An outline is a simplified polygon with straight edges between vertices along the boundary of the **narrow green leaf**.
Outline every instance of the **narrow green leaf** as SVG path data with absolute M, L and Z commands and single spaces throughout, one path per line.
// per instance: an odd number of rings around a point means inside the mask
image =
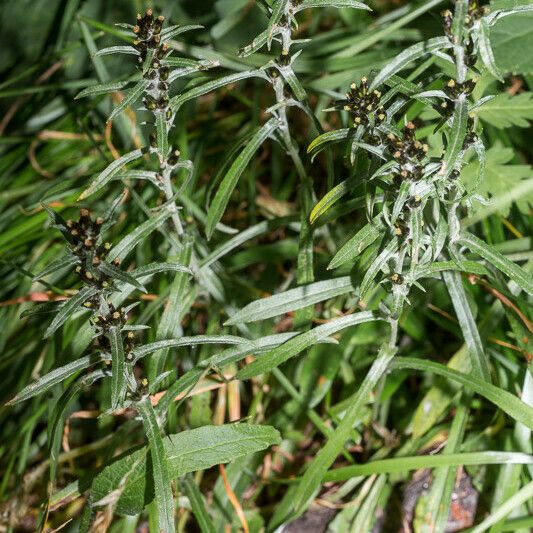
M 193 24 L 191 25 L 185 25 L 181 26 L 177 25 L 166 28 L 161 32 L 161 40 L 166 41 L 171 39 L 183 33 L 194 30 L 199 29 L 203 29 L 202 25 Z
M 111 262 L 117 258 L 124 260 L 137 244 L 143 240 L 166 221 L 170 214 L 169 210 L 163 210 L 153 217 L 149 219 L 123 238 L 118 244 L 111 249 L 108 255 L 108 261 Z
M 166 339 L 146 344 L 138 347 L 133 350 L 134 358 L 135 361 L 159 350 L 187 346 L 193 346 L 199 344 L 245 344 L 248 342 L 245 338 L 229 335 L 215 335 L 211 336 L 207 335 L 196 335 L 198 336 L 186 337 L 182 337 L 178 339 Z
M 315 138 L 309 145 L 306 152 L 311 156 L 311 161 L 313 161 L 316 156 L 330 144 L 334 143 L 338 143 L 349 139 L 356 134 L 354 128 L 343 128 L 340 129 L 324 133 Z
M 294 12 L 298 12 L 304 9 L 319 7 L 346 8 L 360 9 L 372 11 L 370 7 L 363 3 L 355 0 L 304 0 L 295 6 Z
M 464 231 L 460 236 L 458 242 L 464 245 L 472 251 L 480 256 L 496 268 L 508 276 L 522 289 L 530 295 L 533 294 L 533 279 L 526 271 L 512 262 L 496 250 L 472 234 Z
M 352 431 L 353 425 L 367 399 L 379 380 L 383 376 L 396 352 L 395 348 L 385 346 L 381 350 L 352 400 L 341 421 L 335 430 L 313 460 L 308 466 L 298 486 L 294 499 L 294 509 L 297 513 L 303 510 L 313 495 L 319 488 L 330 466 L 342 450 Z
M 267 79 L 266 74 L 261 70 L 251 70 L 249 71 L 239 72 L 213 80 L 205 84 L 194 88 L 182 94 L 173 97 L 170 101 L 170 105 L 174 113 L 177 112 L 182 105 L 188 101 L 194 99 L 225 86 L 239 81 L 253 77 L 257 77 Z
M 224 177 L 216 193 L 207 215 L 206 235 L 210 238 L 216 226 L 221 219 L 227 205 L 241 175 L 256 151 L 261 145 L 273 132 L 278 127 L 279 123 L 277 118 L 272 118 L 267 122 L 258 130 L 235 160 Z
M 480 57 L 487 70 L 498 80 L 503 81 L 503 77 L 496 64 L 490 40 L 490 29 L 485 20 L 481 19 L 478 26 L 477 39 Z
M 484 350 L 483 345 L 475 321 L 474 317 L 470 308 L 460 274 L 456 272 L 443 272 L 442 276 L 447 288 L 465 340 L 468 350 L 472 372 L 472 375 L 478 379 L 491 383 L 490 364 Z
M 418 43 L 406 49 L 395 57 L 395 59 L 388 64 L 376 75 L 371 84 L 370 88 L 374 89 L 378 87 L 394 75 L 414 61 L 427 54 L 452 47 L 452 44 L 447 37 L 436 37 L 424 42 Z
M 116 54 L 120 54 L 139 55 L 139 51 L 132 46 L 126 46 L 113 46 L 104 48 L 97 51 L 94 55 L 94 57 L 98 57 L 107 55 Z
M 297 355 L 310 346 L 339 331 L 351 326 L 371 321 L 378 320 L 372 312 L 361 312 L 335 319 L 316 327 L 293 338 L 271 351 L 252 362 L 237 373 L 236 377 L 241 380 L 245 380 L 268 371 L 278 366 L 293 357 Z
M 384 228 L 380 216 L 377 216 L 369 223 L 362 228 L 347 242 L 339 249 L 331 261 L 328 266 L 328 270 L 334 269 L 339 267 L 350 261 L 354 261 L 364 250 L 381 236 L 384 234 Z
M 157 148 L 159 153 L 161 157 L 165 159 L 168 154 L 168 140 L 167 121 L 164 112 L 155 112 L 156 128 L 156 136 Z
M 129 106 L 139 99 L 145 90 L 148 84 L 148 80 L 142 79 L 131 89 L 124 94 L 124 97 L 120 104 L 114 108 L 111 114 L 108 119 L 108 121 L 112 121 L 122 112 Z
M 449 176 L 454 169 L 459 155 L 462 149 L 466 134 L 468 117 L 468 103 L 465 96 L 461 95 L 455 103 L 454 111 L 451 128 L 448 139 L 448 142 L 444 156 L 443 163 L 443 167 L 442 171 L 445 176 Z
M 133 286 L 145 293 L 147 292 L 146 288 L 134 277 L 129 273 L 124 271 L 112 264 L 107 262 L 103 262 L 98 266 L 98 270 L 104 274 L 115 280 L 123 282 Z
M 515 420 L 520 422 L 529 428 L 533 430 L 533 408 L 523 402 L 515 396 L 503 389 L 495 386 L 469 375 L 457 371 L 435 362 L 419 359 L 403 357 L 393 362 L 391 368 L 398 369 L 408 369 L 434 373 L 461 384 L 471 390 L 482 396 L 497 406 Z
M 129 83 L 129 80 L 125 81 L 102 84 L 94 85 L 86 88 L 76 95 L 74 99 L 79 99 L 91 96 L 97 96 L 121 90 Z
M 28 385 L 6 404 L 11 405 L 21 402 L 48 391 L 55 385 L 63 381 L 76 373 L 86 369 L 103 360 L 99 354 L 93 354 L 79 358 L 68 364 L 53 370 L 38 379 L 34 382 Z
M 267 39 L 268 49 L 270 50 L 272 40 L 274 33 L 275 28 L 278 23 L 286 12 L 287 7 L 289 3 L 289 0 L 274 0 L 271 14 L 269 20 L 267 30 Z
M 516 452 L 484 451 L 477 452 L 431 455 L 404 456 L 368 462 L 364 464 L 353 465 L 330 470 L 324 477 L 324 481 L 337 482 L 345 481 L 354 477 L 385 473 L 392 473 L 429 468 L 467 466 L 497 464 L 533 464 L 533 456 L 527 454 Z
M 48 338 L 73 314 L 81 307 L 84 302 L 93 296 L 98 292 L 98 288 L 92 286 L 88 286 L 81 289 L 64 303 L 59 309 L 56 315 L 45 332 L 44 338 Z
M 334 279 L 321 281 L 298 287 L 251 303 L 233 315 L 224 325 L 234 325 L 240 323 L 262 320 L 283 314 L 312 305 L 317 303 L 354 290 L 350 276 Z
M 191 475 L 185 475 L 181 482 L 185 494 L 188 498 L 191 505 L 192 511 L 197 521 L 202 533 L 216 533 L 216 528 L 211 517 L 208 512 L 204 498 L 198 486 Z
M 80 201 L 92 195 L 107 185 L 116 174 L 120 171 L 121 167 L 129 162 L 139 158 L 143 155 L 143 149 L 137 149 L 126 154 L 114 161 L 104 170 L 96 178 L 85 191 L 84 190 L 77 200 Z
M 151 401 L 150 396 L 146 395 L 138 402 L 137 407 L 142 417 L 145 430 L 147 435 L 149 446 L 152 465 L 152 471 L 154 483 L 155 499 L 158 512 L 158 521 L 159 531 L 167 533 L 175 532 L 174 508 L 173 496 L 167 456 L 168 451 L 164 444 Z
M 108 338 L 110 343 L 110 347 L 112 359 L 111 399 L 111 408 L 114 410 L 121 408 L 123 406 L 126 394 L 126 376 L 124 348 L 120 329 L 116 326 L 110 326 L 108 334 Z
M 343 181 L 326 193 L 314 207 L 311 212 L 309 218 L 311 225 L 315 222 L 317 218 L 330 209 L 334 204 L 351 190 L 354 182 L 348 179 Z

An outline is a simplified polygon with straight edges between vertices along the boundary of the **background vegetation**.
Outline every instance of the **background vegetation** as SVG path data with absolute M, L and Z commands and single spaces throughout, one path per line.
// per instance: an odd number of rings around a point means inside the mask
M 396 360 L 365 394 L 369 372 L 390 337 L 384 321 L 371 321 L 306 337 L 286 363 L 290 333 L 312 331 L 336 318 L 356 312 L 364 292 L 369 313 L 399 293 L 386 266 L 375 262 L 379 242 L 362 253 L 350 251 L 342 262 L 336 253 L 367 223 L 374 203 L 394 205 L 398 192 L 369 179 L 383 153 L 360 150 L 354 158 L 346 135 L 337 144 L 309 145 L 321 133 L 353 130 L 353 116 L 339 109 L 324 113 L 364 76 L 372 78 L 411 45 L 443 35 L 442 10 L 455 8 L 451 2 L 368 1 L 373 10 L 316 8 L 298 12 L 295 39 L 308 39 L 293 65 L 297 78 L 281 93 L 305 102 L 288 108 L 289 142 L 276 121 L 281 140 L 260 127 L 279 114 L 271 79 L 237 74 L 267 65 L 281 54 L 278 42 L 241 58 L 237 52 L 269 27 L 269 3 L 244 0 L 191 1 L 19 0 L 0 4 L 0 273 L 0 365 L 3 385 L 0 394 L 0 531 L 159 530 L 168 492 L 158 484 L 158 473 L 174 478 L 170 498 L 179 531 L 263 531 L 286 525 L 284 531 L 457 531 L 482 523 L 475 531 L 531 531 L 533 507 L 531 319 L 527 291 L 531 284 L 531 247 L 533 76 L 533 14 L 525 12 L 500 19 L 489 32 L 495 62 L 477 62 L 472 102 L 496 94 L 473 111 L 474 130 L 487 154 L 482 181 L 477 181 L 484 158 L 476 148 L 468 151 L 458 169 L 467 200 L 458 209 L 461 225 L 500 254 L 495 258 L 472 248 L 450 253 L 446 269 L 463 271 L 445 285 L 437 270 L 412 287 L 399 317 Z M 236 76 L 178 106 L 173 128 L 151 140 L 158 154 L 164 142 L 181 153 L 173 178 L 184 236 L 167 221 L 141 234 L 131 247 L 131 235 L 167 210 L 169 194 L 134 171 L 160 172 L 156 155 L 140 157 L 93 195 L 79 196 L 115 159 L 149 144 L 152 118 L 137 98 L 111 123 L 106 120 L 128 92 L 73 97 L 93 85 L 128 80 L 136 73 L 134 55 L 95 55 L 96 49 L 133 42 L 117 22 L 131 23 L 150 6 L 170 24 L 204 26 L 172 37 L 177 56 L 205 63 L 171 85 L 170 98 L 228 75 Z M 104 241 L 131 253 L 121 267 L 106 274 L 119 284 L 124 305 L 137 303 L 128 323 L 151 328 L 134 332 L 137 349 L 163 339 L 189 339 L 131 365 L 132 384 L 117 382 L 116 359 L 90 374 L 83 365 L 48 384 L 38 380 L 53 370 L 100 352 L 116 355 L 110 329 L 93 348 L 87 348 L 88 314 L 73 308 L 51 329 L 65 302 L 83 285 L 65 260 L 65 241 L 43 206 L 76 221 L 83 207 L 104 220 Z M 407 100 L 392 119 L 400 130 L 410 120 L 434 159 L 450 151 L 454 117 L 443 141 L 439 114 L 417 91 L 440 90 L 456 72 L 443 53 L 420 57 L 380 91 L 413 81 L 416 91 L 398 92 Z M 116 456 L 142 446 L 148 439 L 151 456 L 139 466 L 143 481 L 123 496 L 114 492 L 124 474 L 108 468 L 93 483 L 93 477 Z M 167 266 L 147 280 L 146 292 L 133 291 L 135 268 L 162 262 L 190 266 L 194 275 Z M 164 414 L 143 404 L 139 396 L 150 392 L 155 405 L 169 387 L 180 395 Z M 265 133 L 247 161 L 231 166 L 258 131 Z M 320 449 L 332 451 L 325 478 L 314 458 Z M 160 422 L 168 456 L 157 470 Z M 532 2 L 497 0 L 490 3 L 492 11 Z M 309 288 L 254 305 L 259 299 L 313 283 Z M 365 280 L 365 273 L 376 266 L 376 279 Z M 250 356 L 267 353 L 258 367 Z M 237 178 L 224 196 L 228 176 Z M 346 438 L 332 438 L 346 425 Z M 6 404 L 22 391 L 18 404 Z M 43 269 L 59 259 L 52 272 Z

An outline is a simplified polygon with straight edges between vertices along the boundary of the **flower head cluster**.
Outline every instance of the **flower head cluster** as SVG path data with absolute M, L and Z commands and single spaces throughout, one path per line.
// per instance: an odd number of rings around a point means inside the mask
M 161 32 L 164 20 L 163 16 L 154 17 L 152 9 L 148 9 L 144 15 L 138 14 L 137 17 L 137 24 L 133 30 L 137 38 L 134 42 L 134 47 L 140 52 L 139 62 L 143 63 L 147 57 L 149 50 L 159 50 L 161 39 Z
M 79 275 L 83 282 L 103 289 L 109 287 L 108 276 L 97 269 L 105 260 L 112 245 L 108 242 L 101 243 L 100 233 L 104 221 L 100 216 L 93 220 L 88 209 L 81 209 L 78 221 L 71 220 L 67 220 L 65 229 L 70 245 L 71 251 L 76 257 L 79 263 L 76 268 L 76 273 Z M 116 258 L 113 262 L 114 266 L 120 266 L 120 259 Z
M 346 98 L 335 102 L 335 108 L 347 111 L 353 116 L 354 126 L 364 125 L 368 125 L 371 121 L 375 124 L 380 124 L 386 120 L 386 114 L 384 108 L 380 105 L 381 93 L 376 90 L 369 90 L 367 77 L 363 77 L 359 86 L 354 83 L 351 84 L 350 91 L 346 94 Z
M 389 151 L 394 159 L 398 164 L 398 168 L 393 175 L 394 183 L 400 183 L 405 179 L 418 180 L 422 177 L 424 168 L 422 163 L 428 152 L 428 145 L 416 139 L 416 127 L 413 122 L 409 122 L 403 129 L 403 137 L 398 136 L 391 132 L 386 136 L 386 144 Z

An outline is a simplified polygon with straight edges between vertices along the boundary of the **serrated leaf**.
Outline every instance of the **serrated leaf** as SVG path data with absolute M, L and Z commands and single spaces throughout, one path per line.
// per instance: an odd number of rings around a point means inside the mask
M 367 224 L 362 228 L 349 240 L 339 249 L 331 261 L 328 266 L 328 270 L 334 269 L 339 267 L 350 261 L 354 261 L 364 250 L 381 236 L 384 234 L 384 228 L 381 221 L 381 217 L 379 216 L 374 218 L 371 222 Z
M 280 346 L 269 352 L 263 355 L 237 373 L 236 377 L 241 380 L 245 380 L 268 371 L 280 365 L 289 359 L 297 355 L 310 346 L 348 327 L 379 319 L 371 312 L 366 311 L 345 316 L 335 319 L 316 327 L 289 340 Z
M 252 322 L 269 318 L 309 306 L 354 290 L 350 276 L 340 278 L 316 282 L 279 293 L 269 297 L 252 302 L 232 316 L 224 325 L 234 325 L 240 323 Z
M 216 226 L 221 219 L 227 205 L 241 175 L 257 150 L 261 145 L 274 131 L 278 127 L 279 123 L 278 118 L 272 118 L 261 127 L 253 136 L 239 155 L 235 160 L 224 177 L 216 193 L 207 215 L 206 234 L 210 238 Z
M 495 145 L 487 151 L 485 168 L 483 174 L 484 178 L 478 182 L 478 177 L 481 171 L 479 157 L 469 163 L 462 169 L 461 178 L 471 192 L 490 197 L 492 201 L 490 205 L 484 206 L 474 201 L 473 215 L 462 222 L 466 224 L 472 224 L 496 212 L 500 213 L 504 216 L 508 215 L 512 203 L 515 202 L 522 213 L 528 214 L 533 204 L 533 169 L 530 165 L 511 164 L 515 154 L 513 148 L 505 148 L 500 145 Z
M 78 202 L 90 196 L 106 186 L 125 164 L 139 158 L 143 155 L 143 149 L 137 149 L 127 153 L 118 159 L 114 161 L 104 169 L 90 185 L 79 197 Z
M 56 315 L 45 332 L 44 338 L 48 338 L 73 314 L 82 306 L 84 302 L 93 296 L 98 293 L 98 287 L 88 286 L 82 288 L 73 296 L 67 300 L 59 309 Z
M 246 424 L 229 424 L 217 426 L 206 426 L 172 435 L 163 438 L 164 453 L 168 462 L 169 470 L 172 479 L 176 479 L 190 472 L 206 469 L 218 464 L 229 462 L 246 455 L 258 452 L 272 445 L 281 443 L 278 431 L 269 426 Z M 143 511 L 145 505 L 153 500 L 154 496 L 152 474 L 147 470 L 146 447 L 128 453 L 103 469 L 95 478 L 92 485 L 92 495 L 95 501 L 99 501 L 117 489 L 122 479 L 129 473 L 124 489 L 121 493 L 116 504 L 116 512 L 126 514 L 137 514 Z
M 507 258 L 492 247 L 473 235 L 467 232 L 463 232 L 458 240 L 459 243 L 467 247 L 470 251 L 479 255 L 490 264 L 505 274 L 517 284 L 522 289 L 530 295 L 533 295 L 533 280 L 530 274 Z
M 127 80 L 120 82 L 115 82 L 95 85 L 88 87 L 77 94 L 74 99 L 78 99 L 91 96 L 97 96 L 121 90 L 131 82 Z
M 396 56 L 394 60 L 389 63 L 384 67 L 381 70 L 372 81 L 370 88 L 374 89 L 378 87 L 394 75 L 414 61 L 427 54 L 441 50 L 451 48 L 452 44 L 447 37 L 435 37 L 427 41 L 415 44 L 405 50 Z
M 508 128 L 514 126 L 525 128 L 529 127 L 530 123 L 533 119 L 533 92 L 525 92 L 515 95 L 511 95 L 507 93 L 502 93 L 474 110 L 474 113 L 478 115 L 482 120 L 498 128 Z

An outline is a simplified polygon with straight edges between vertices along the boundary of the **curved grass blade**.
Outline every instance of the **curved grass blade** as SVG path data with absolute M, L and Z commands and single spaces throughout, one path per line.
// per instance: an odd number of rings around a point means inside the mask
M 533 279 L 526 271 L 512 262 L 496 250 L 472 234 L 464 231 L 459 237 L 458 242 L 464 245 L 472 251 L 480 256 L 496 268 L 505 274 L 517 284 L 522 289 L 530 295 L 533 294 Z
M 278 127 L 279 123 L 278 118 L 272 118 L 261 127 L 254 135 L 233 163 L 224 177 L 216 193 L 207 215 L 206 233 L 208 238 L 210 238 L 216 226 L 220 221 L 228 203 L 231 195 L 236 186 L 239 179 L 245 168 L 259 147 L 274 131 Z
M 403 357 L 392 362 L 391 369 L 408 369 L 434 373 L 461 384 L 471 390 L 482 396 L 494 404 L 516 421 L 519 421 L 530 429 L 533 429 L 533 408 L 523 402 L 515 396 L 503 389 L 495 386 L 471 376 L 447 367 L 444 365 L 430 361 L 412 358 Z

